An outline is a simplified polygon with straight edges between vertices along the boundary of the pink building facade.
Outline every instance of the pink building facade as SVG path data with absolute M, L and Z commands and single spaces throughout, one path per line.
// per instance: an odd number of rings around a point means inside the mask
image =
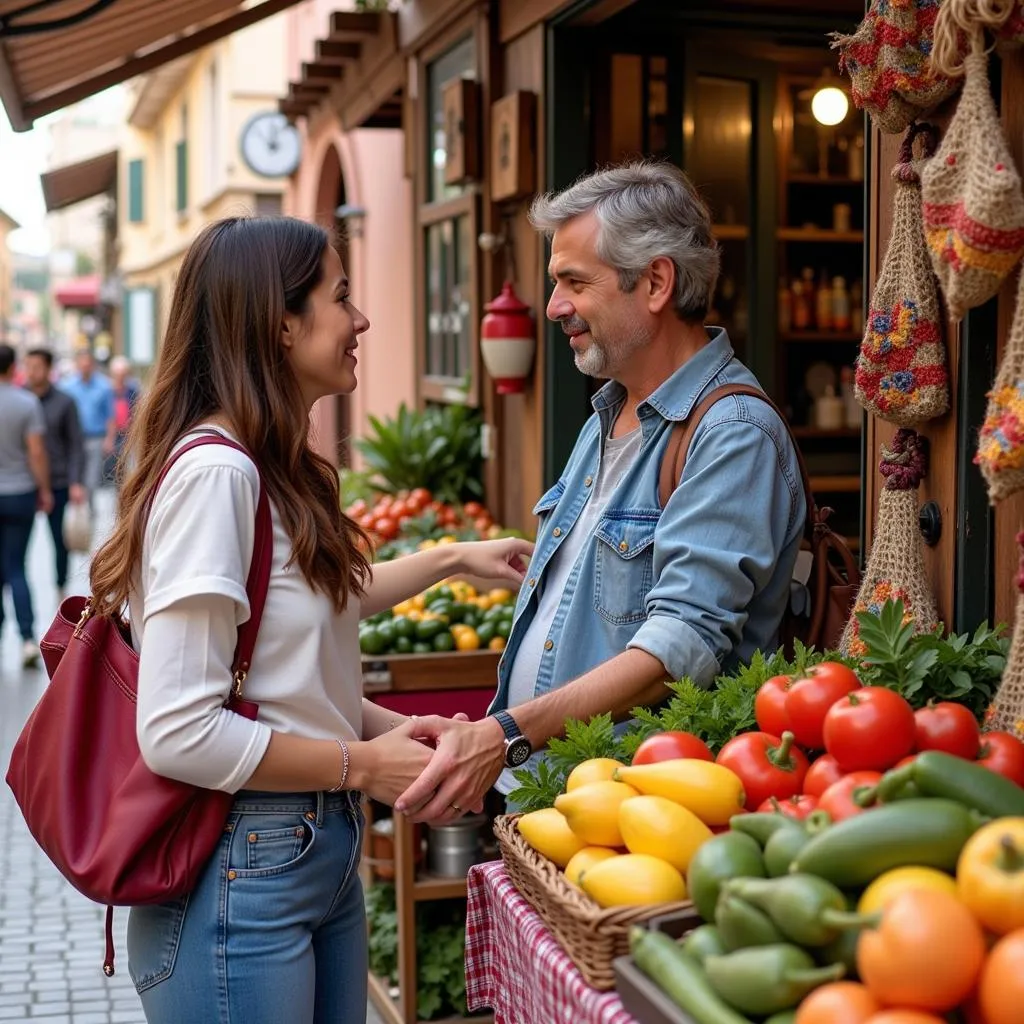
M 360 341 L 358 387 L 353 396 L 322 400 L 313 409 L 314 436 L 319 451 L 331 460 L 358 466 L 358 457 L 348 440 L 362 433 L 369 415 L 391 416 L 402 402 L 413 406 L 416 392 L 414 324 L 413 196 L 411 184 L 404 175 L 404 139 L 401 129 L 363 128 L 345 132 L 337 117 L 323 109 L 318 115 L 298 122 L 304 137 L 303 159 L 284 196 L 284 212 L 331 228 L 344 227 L 348 237 L 346 261 L 354 303 L 368 316 L 372 327 Z M 288 76 L 298 80 L 303 62 L 313 60 L 316 39 L 322 36 L 331 14 L 341 6 L 337 0 L 307 0 L 287 12 Z

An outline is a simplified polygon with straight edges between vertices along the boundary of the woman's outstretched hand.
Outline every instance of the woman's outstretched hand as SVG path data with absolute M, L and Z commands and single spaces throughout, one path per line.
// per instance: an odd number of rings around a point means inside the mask
M 503 579 L 518 585 L 525 575 L 534 547 L 534 543 L 517 538 L 503 538 L 489 541 L 467 542 L 458 545 L 458 554 L 461 565 L 461 572 L 489 579 Z

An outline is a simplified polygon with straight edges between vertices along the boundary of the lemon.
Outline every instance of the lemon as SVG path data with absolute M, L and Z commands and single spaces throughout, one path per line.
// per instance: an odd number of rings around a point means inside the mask
M 518 821 L 519 832 L 530 847 L 563 869 L 574 856 L 584 848 L 585 844 L 570 829 L 564 816 L 553 807 L 524 814 Z
M 623 783 L 611 781 L 598 781 L 581 786 L 558 796 L 555 801 L 555 808 L 564 814 L 572 831 L 587 845 L 614 847 L 622 846 L 623 842 L 618 823 L 619 807 L 626 800 L 638 795 L 636 790 Z
M 624 802 L 619 809 L 619 826 L 626 847 L 632 854 L 648 854 L 665 860 L 681 872 L 686 872 L 693 855 L 702 844 L 712 837 L 712 832 L 694 813 L 665 797 L 645 795 Z
M 592 846 L 586 846 L 574 855 L 566 866 L 564 872 L 565 877 L 570 883 L 579 886 L 580 875 L 598 863 L 616 856 L 620 855 L 618 851 L 606 847 Z
M 584 761 L 576 766 L 569 775 L 565 786 L 566 792 L 570 792 L 580 787 L 594 782 L 605 781 L 611 781 L 615 771 L 623 766 L 621 762 L 610 758 L 595 758 Z
M 630 853 L 604 860 L 583 873 L 579 883 L 582 889 L 602 907 L 644 905 L 683 900 L 686 896 L 686 887 L 682 876 L 678 870 L 666 861 L 650 855 Z
M 863 892 L 857 904 L 857 912 L 863 914 L 872 914 L 883 909 L 899 895 L 909 890 L 924 889 L 945 891 L 951 895 L 957 896 L 957 883 L 951 876 L 931 867 L 906 866 L 889 870 L 876 878 Z

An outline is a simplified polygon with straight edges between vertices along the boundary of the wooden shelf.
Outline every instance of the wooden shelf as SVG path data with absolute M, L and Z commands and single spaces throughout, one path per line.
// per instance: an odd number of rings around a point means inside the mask
M 863 178 L 857 178 L 833 176 L 823 176 L 812 173 L 791 173 L 785 176 L 787 184 L 835 186 L 840 187 L 864 186 L 865 182 Z
M 791 427 L 791 431 L 794 437 L 809 439 L 826 439 L 859 438 L 862 430 L 858 427 L 846 427 L 835 429 L 827 429 L 807 425 Z
M 749 238 L 749 227 L 745 225 L 723 224 L 712 224 L 712 235 L 719 240 L 745 240 Z
M 852 332 L 822 331 L 800 331 L 779 332 L 777 338 L 782 343 L 850 343 L 859 342 L 863 339 L 861 334 Z
M 829 242 L 836 243 L 851 243 L 862 244 L 864 240 L 864 235 L 862 231 L 840 232 L 826 229 L 790 228 L 778 228 L 777 233 L 778 240 L 788 242 L 821 243 Z
M 385 1024 L 404 1024 L 402 1015 L 394 999 L 390 996 L 389 985 L 386 980 L 371 972 L 368 976 L 368 992 L 370 1000 Z
M 361 659 L 365 694 L 381 691 L 394 692 L 411 692 L 429 690 L 479 689 L 483 686 L 497 686 L 497 667 L 501 652 L 487 650 L 426 654 L 390 654 L 378 656 L 363 655 Z
M 851 493 L 859 491 L 861 486 L 861 477 L 856 474 L 844 474 L 840 475 L 832 475 L 810 476 L 811 489 L 816 493 Z
M 425 875 L 420 875 L 413 883 L 413 898 L 416 902 L 428 900 L 439 900 L 459 898 L 466 898 L 467 888 L 466 878 L 448 878 Z

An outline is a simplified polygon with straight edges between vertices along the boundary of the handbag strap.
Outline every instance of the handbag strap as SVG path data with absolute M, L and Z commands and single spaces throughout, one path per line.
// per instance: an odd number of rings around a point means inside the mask
M 246 582 L 246 591 L 250 606 L 250 616 L 238 629 L 238 636 L 232 664 L 233 682 L 233 693 L 236 698 L 241 698 L 241 689 L 250 666 L 268 590 L 273 554 L 273 528 L 267 491 L 257 463 L 253 460 L 260 478 L 260 490 L 255 517 L 255 532 L 252 558 Z M 192 431 L 204 435 L 184 444 L 168 458 L 151 492 L 154 496 L 170 469 L 180 457 L 197 447 L 213 444 L 222 445 L 236 449 L 252 459 L 251 453 L 243 446 L 214 430 Z

